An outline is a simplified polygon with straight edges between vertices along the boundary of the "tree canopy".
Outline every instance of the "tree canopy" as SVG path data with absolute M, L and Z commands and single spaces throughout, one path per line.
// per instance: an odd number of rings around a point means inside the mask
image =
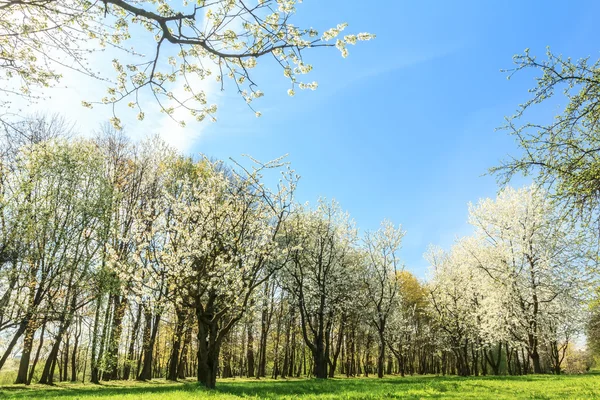
M 270 56 L 289 81 L 288 94 L 293 95 L 296 89 L 317 89 L 317 82 L 302 80 L 314 67 L 303 58 L 308 49 L 319 47 L 336 47 L 345 58 L 348 53 L 347 46 L 374 38 L 373 34 L 365 33 L 341 35 L 348 24 L 343 23 L 322 32 L 309 27 L 300 27 L 293 23 L 298 0 L 261 0 L 257 2 L 243 0 L 183 1 L 178 4 L 164 0 L 131 1 L 123 0 L 31 0 L 0 0 L 0 90 L 3 94 L 0 105 L 7 107 L 16 95 L 31 100 L 43 95 L 44 89 L 58 83 L 65 72 L 73 70 L 107 82 L 107 95 L 101 99 L 81 99 L 84 106 L 89 107 L 102 103 L 113 105 L 113 125 L 120 128 L 121 122 L 114 110 L 117 103 L 125 103 L 135 110 L 140 121 L 145 116 L 142 102 L 149 97 L 157 102 L 161 110 L 172 117 L 177 109 L 184 110 L 200 121 L 207 117 L 214 119 L 216 108 L 204 91 L 202 81 L 215 78 L 223 89 L 230 84 L 250 106 L 253 100 L 264 95 L 253 78 L 252 70 L 264 56 Z M 90 63 L 89 55 L 104 48 L 114 51 L 112 63 L 114 75 L 107 75 L 101 66 Z
M 506 184 L 516 174 L 533 175 L 540 185 L 545 186 L 553 198 L 565 205 L 567 209 L 587 221 L 597 219 L 600 194 L 600 124 L 600 60 L 594 61 L 587 58 L 575 60 L 552 53 L 548 48 L 545 60 L 539 60 L 527 50 L 522 54 L 514 57 L 515 68 L 510 71 L 509 79 L 515 74 L 525 70 L 533 70 L 540 74 L 536 79 L 536 86 L 530 90 L 531 96 L 527 101 L 520 105 L 516 113 L 508 118 L 504 129 L 514 136 L 521 150 L 521 154 L 505 161 L 490 170 L 498 176 L 501 183 Z M 563 111 L 550 122 L 536 121 L 528 122 L 527 117 L 543 104 L 553 104 L 553 100 L 564 100 Z

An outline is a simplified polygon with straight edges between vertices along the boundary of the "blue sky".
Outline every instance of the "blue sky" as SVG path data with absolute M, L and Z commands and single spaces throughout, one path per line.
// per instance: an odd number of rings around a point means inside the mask
M 299 19 L 319 27 L 345 20 L 350 24 L 348 30 L 375 32 L 378 39 L 350 49 L 350 57 L 344 60 L 334 51 L 316 51 L 308 56 L 315 66 L 314 78 L 319 81 L 320 89 L 288 98 L 280 88 L 286 84 L 285 79 L 269 78 L 260 120 L 229 102 L 220 110 L 220 121 L 205 130 L 196 150 L 220 157 L 249 153 L 265 160 L 288 152 L 293 166 L 302 177 L 297 199 L 313 201 L 320 196 L 333 197 L 352 215 L 361 229 L 376 229 L 383 218 L 402 224 L 407 233 L 402 251 L 406 267 L 422 278 L 428 265 L 422 256 L 430 243 L 448 247 L 457 235 L 468 234 L 467 202 L 495 195 L 497 188 L 494 178 L 482 175 L 508 154 L 518 154 L 513 141 L 505 132 L 494 131 L 527 97 L 527 89 L 534 84 L 533 74 L 523 73 L 508 81 L 500 69 L 511 67 L 513 55 L 527 48 L 542 58 L 548 45 L 556 52 L 576 58 L 584 56 L 600 57 L 595 16 L 600 12 L 600 2 L 564 2 L 554 5 L 550 2 L 498 1 L 447 2 L 439 1 L 390 1 L 358 2 L 328 0 L 304 2 L 299 8 Z
M 305 55 L 315 68 L 310 79 L 319 81 L 319 90 L 298 93 L 293 99 L 286 95 L 288 85 L 280 70 L 269 64 L 261 65 L 255 78 L 266 95 L 253 105 L 264 114 L 258 119 L 231 90 L 219 95 L 218 122 L 187 126 L 185 134 L 192 138 L 185 144 L 185 151 L 223 158 L 238 158 L 245 153 L 265 161 L 287 153 L 294 168 L 302 177 L 297 195 L 297 200 L 315 202 L 319 196 L 337 199 L 354 218 L 361 229 L 376 229 L 384 217 L 402 225 L 407 232 L 401 254 L 408 270 L 424 278 L 427 265 L 422 256 L 430 243 L 448 247 L 457 235 L 468 234 L 467 202 L 494 195 L 497 190 L 494 178 L 481 175 L 508 154 L 518 154 L 513 141 L 506 133 L 494 131 L 527 97 L 535 75 L 524 73 L 508 81 L 500 69 L 511 67 L 513 55 L 527 48 L 542 58 L 547 45 L 555 52 L 577 58 L 585 56 L 600 58 L 597 36 L 597 16 L 600 11 L 600 2 L 506 1 L 379 1 L 305 0 L 299 7 L 295 24 L 324 30 L 341 22 L 349 22 L 348 32 L 369 32 L 377 34 L 377 40 L 350 47 L 350 56 L 343 60 L 336 49 L 315 49 Z M 85 129 L 110 113 L 98 108 L 92 112 L 78 109 L 68 116 Z M 151 121 L 139 125 L 127 124 L 127 130 L 135 136 L 150 134 L 161 125 Z M 68 92 L 69 100 L 92 89 L 80 88 L 76 93 Z M 540 110 L 540 119 L 557 110 Z

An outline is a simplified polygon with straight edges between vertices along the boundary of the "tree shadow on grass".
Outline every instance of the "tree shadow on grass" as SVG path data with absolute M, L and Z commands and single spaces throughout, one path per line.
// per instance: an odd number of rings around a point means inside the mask
M 227 380 L 219 381 L 214 392 L 221 394 L 238 397 L 257 397 L 262 399 L 277 398 L 283 396 L 295 397 L 305 395 L 335 395 L 350 391 L 368 393 L 380 385 L 398 384 L 413 385 L 418 382 L 417 379 L 411 378 L 404 379 L 398 378 L 380 379 L 358 379 L 336 379 L 320 380 L 312 379 L 268 380 Z M 37 384 L 31 387 L 13 385 L 0 388 L 0 398 L 18 399 L 76 397 L 84 398 L 88 396 L 101 397 L 133 395 L 140 398 L 145 394 L 167 394 L 178 391 L 182 392 L 197 393 L 199 398 L 202 392 L 207 393 L 207 389 L 194 382 L 186 382 L 177 384 L 158 381 L 152 381 L 147 383 L 137 385 L 133 382 L 129 385 L 114 385 L 110 384 L 92 385 L 62 385 L 55 387 L 45 387 Z
M 405 393 L 410 390 L 427 390 L 417 398 L 438 398 L 459 388 L 461 382 L 508 381 L 539 381 L 561 378 L 554 375 L 528 375 L 526 376 L 495 376 L 477 377 L 433 376 L 393 377 L 381 379 L 370 378 L 314 380 L 306 379 L 274 380 L 238 380 L 234 379 L 220 380 L 214 393 L 243 398 L 250 397 L 265 399 L 273 399 L 281 397 L 300 397 L 304 395 L 320 395 L 345 396 L 352 392 L 375 396 L 379 395 L 389 398 L 411 398 Z M 67 397 L 84 398 L 89 395 L 97 398 L 113 396 L 117 398 L 127 395 L 142 399 L 144 395 L 167 395 L 176 392 L 186 392 L 193 397 L 203 398 L 208 391 L 200 385 L 191 381 L 176 383 L 156 380 L 141 384 L 130 382 L 122 382 L 97 385 L 60 385 L 56 387 L 46 387 L 39 385 L 28 387 L 15 385 L 0 387 L 0 398 L 17 399 L 45 398 L 56 399 Z M 586 377 L 586 375 L 570 375 L 567 379 L 576 379 Z
M 19 399 L 44 398 L 79 397 L 85 398 L 87 396 L 102 397 L 115 396 L 153 394 L 168 393 L 176 391 L 197 391 L 205 389 L 194 383 L 183 383 L 179 384 L 171 383 L 163 383 L 155 381 L 151 381 L 143 384 L 137 384 L 132 382 L 128 385 L 119 385 L 103 384 L 95 385 L 91 384 L 83 385 L 59 385 L 51 387 L 45 387 L 41 385 L 34 385 L 30 387 L 19 385 L 15 385 L 0 387 L 0 398 Z

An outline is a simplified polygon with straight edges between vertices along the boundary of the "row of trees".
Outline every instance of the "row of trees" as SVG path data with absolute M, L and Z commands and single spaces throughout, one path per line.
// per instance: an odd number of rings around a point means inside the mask
M 586 318 L 583 305 L 587 298 L 584 281 L 591 258 L 588 242 L 582 232 L 559 215 L 542 190 L 533 186 L 518 190 L 507 188 L 501 192 L 496 200 L 487 199 L 470 208 L 470 222 L 475 230 L 475 235 L 459 240 L 448 253 L 433 248 L 428 256 L 435 269 L 431 285 L 434 314 L 441 325 L 441 332 L 451 344 L 459 364 L 460 374 L 465 375 L 477 370 L 476 361 L 478 356 L 472 349 L 482 348 L 480 357 L 487 360 L 496 374 L 502 360 L 509 371 L 528 369 L 530 363 L 520 364 L 529 359 L 534 374 L 551 370 L 558 374 L 569 346 L 581 331 Z M 468 361 L 470 352 L 474 363 L 470 365 Z
M 398 255 L 404 232 L 387 221 L 377 231 L 360 235 L 349 216 L 334 202 L 319 201 L 315 207 L 293 202 L 298 177 L 283 160 L 245 165 L 182 156 L 156 138 L 135 145 L 120 133 L 107 128 L 93 139 L 66 138 L 67 127 L 57 118 L 36 118 L 5 127 L 0 168 L 0 308 L 0 370 L 16 362 L 16 383 L 52 383 L 56 380 L 102 380 L 165 377 L 172 380 L 193 376 L 207 387 L 215 387 L 217 376 L 313 376 L 324 379 L 335 374 L 445 373 L 452 374 L 559 372 L 569 344 L 582 325 L 583 275 L 586 264 L 586 238 L 576 226 L 564 223 L 543 191 L 537 187 L 504 190 L 496 200 L 485 200 L 470 210 L 475 236 L 461 240 L 447 253 L 432 248 L 428 256 L 433 267 L 430 281 L 424 284 L 404 270 Z

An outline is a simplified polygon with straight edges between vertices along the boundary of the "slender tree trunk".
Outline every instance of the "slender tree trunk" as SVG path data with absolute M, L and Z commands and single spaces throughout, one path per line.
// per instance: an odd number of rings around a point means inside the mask
M 53 372 L 54 372 L 52 367 L 58 357 L 62 339 L 66 330 L 66 322 L 62 322 L 60 327 L 47 359 L 45 363 L 44 367 L 39 383 L 53 385 Z M 62 377 L 59 373 L 59 377 L 63 378 Z
M 513 375 L 512 361 L 512 357 L 513 351 L 509 347 L 508 342 L 505 343 L 506 364 L 506 371 L 509 375 Z
M 188 368 L 189 362 L 189 358 L 188 354 L 189 352 L 189 348 L 191 344 L 191 334 L 192 332 L 190 328 L 186 329 L 184 343 L 182 348 L 181 355 L 178 367 L 178 379 L 185 379 L 189 375 Z
M 63 365 L 64 365 L 62 377 L 61 381 L 67 381 L 68 377 L 69 364 L 70 344 L 70 336 L 71 335 L 67 334 L 65 342 L 63 346 L 64 350 L 64 358 Z
M 259 342 L 259 359 L 256 378 L 266 377 L 266 360 L 267 338 L 273 311 L 274 300 L 273 302 L 274 291 L 268 281 L 265 284 L 263 304 L 261 314 L 261 332 Z
M 8 315 L 7 311 L 7 307 L 10 302 L 11 295 L 17 283 L 19 275 L 18 267 L 18 263 L 16 260 L 11 263 L 12 267 L 8 275 L 8 284 L 5 291 L 3 295 L 0 299 L 0 327 L 4 321 L 4 317 Z M 0 364 L 0 370 L 3 364 L 4 363 Z
M 296 360 L 296 320 L 294 310 L 292 307 L 291 316 L 291 323 L 290 321 L 292 331 L 291 342 L 290 357 L 289 366 L 289 370 L 287 374 L 290 377 L 294 375 L 294 368 Z
M 384 326 L 379 330 L 379 343 L 378 366 L 378 378 L 382 378 L 384 377 L 385 355 L 385 341 L 383 327 L 386 325 L 382 325 Z
M 281 371 L 281 377 L 284 378 L 288 375 L 288 373 L 290 362 L 290 351 L 291 329 L 291 317 L 286 318 L 285 335 L 284 350 L 284 354 L 283 365 Z
M 103 360 L 104 356 L 105 345 L 108 333 L 109 325 L 111 314 L 111 308 L 112 294 L 107 303 L 102 332 L 100 339 L 98 357 L 95 370 L 96 371 L 92 370 L 92 376 L 93 378 L 95 373 L 95 381 L 93 380 L 91 381 L 95 383 L 99 383 L 100 376 L 101 376 L 99 367 Z
M 26 330 L 29 323 L 29 318 L 25 318 L 20 324 L 19 327 L 13 336 L 13 338 L 7 347 L 3 355 L 0 359 L 0 370 L 1 370 L 6 361 L 12 352 L 15 346 L 20 338 Z
M 98 359 L 96 358 L 96 354 L 98 342 L 98 334 L 100 319 L 100 311 L 102 304 L 102 297 L 100 294 L 97 299 L 96 306 L 92 336 L 91 353 L 90 360 L 91 358 L 91 375 L 90 380 L 92 383 L 99 384 L 99 378 Z
M 342 346 L 343 340 L 345 323 L 346 319 L 344 316 L 341 320 L 337 338 L 336 342 L 336 346 L 333 350 L 333 356 L 330 364 L 329 375 L 330 379 L 334 377 L 337 366 L 337 363 Z
M 255 361 L 254 354 L 254 332 L 253 319 L 249 317 L 247 328 L 247 356 L 246 354 L 247 360 L 247 377 L 254 377 L 255 373 L 254 368 Z
M 132 364 L 134 360 L 135 343 L 136 343 L 138 333 L 141 322 L 142 312 L 142 306 L 139 302 L 138 306 L 135 319 L 132 327 L 131 334 L 127 356 L 124 364 L 123 371 L 123 379 L 128 380 L 131 374 Z
M 77 380 L 77 358 L 78 346 L 79 336 L 75 335 L 75 341 L 73 345 L 73 347 L 71 359 L 71 382 L 76 382 Z

